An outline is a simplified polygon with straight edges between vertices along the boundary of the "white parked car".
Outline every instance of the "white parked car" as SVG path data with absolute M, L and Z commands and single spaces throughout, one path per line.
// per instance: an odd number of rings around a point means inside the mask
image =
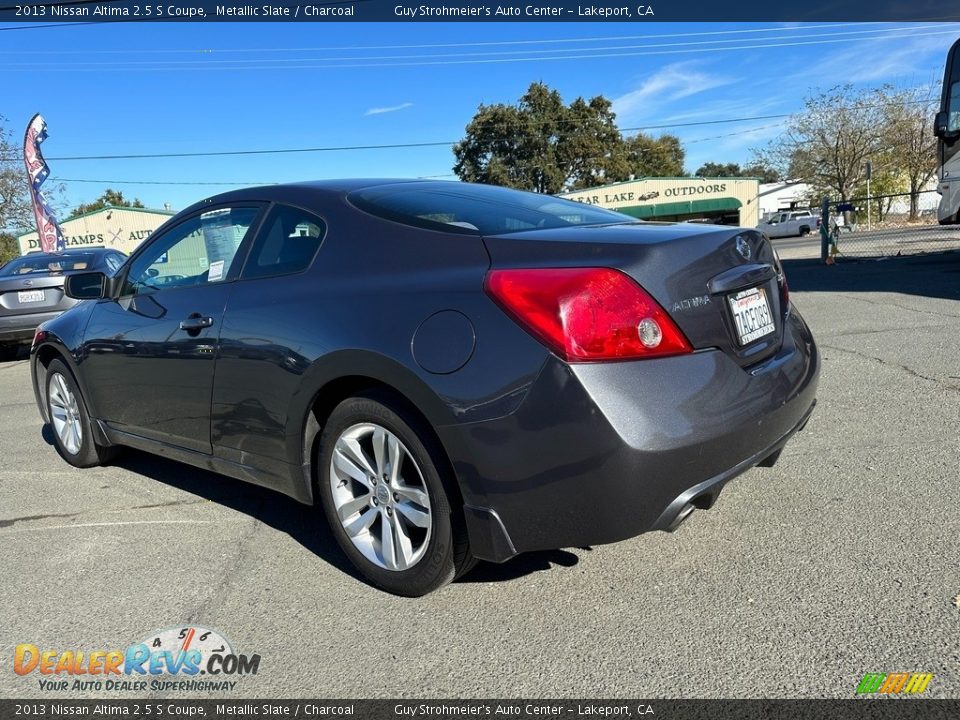
M 805 236 L 817 230 L 820 225 L 820 218 L 809 211 L 785 211 L 775 214 L 756 227 L 770 238 L 774 238 L 794 236 Z

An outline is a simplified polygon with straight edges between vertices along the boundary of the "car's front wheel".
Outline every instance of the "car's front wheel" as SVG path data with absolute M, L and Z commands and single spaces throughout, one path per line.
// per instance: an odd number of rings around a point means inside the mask
M 419 597 L 445 585 L 472 565 L 458 508 L 451 507 L 452 479 L 442 476 L 444 465 L 439 448 L 418 419 L 385 398 L 352 397 L 337 405 L 325 424 L 319 444 L 317 481 L 321 505 L 337 542 L 354 565 L 373 584 L 394 594 Z
M 116 452 L 116 448 L 97 445 L 93 435 L 91 421 L 75 379 L 67 366 L 60 360 L 53 360 L 48 367 L 46 378 L 46 397 L 48 413 L 53 431 L 55 447 L 62 458 L 75 467 L 85 468 L 104 464 L 113 458 Z

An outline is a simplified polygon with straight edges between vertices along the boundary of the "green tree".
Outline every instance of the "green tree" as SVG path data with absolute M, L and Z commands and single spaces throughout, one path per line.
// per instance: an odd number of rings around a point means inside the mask
M 516 104 L 481 105 L 467 126 L 465 137 L 454 146 L 455 164 L 454 171 L 461 180 L 486 183 L 552 194 L 568 189 L 580 189 L 625 179 L 631 175 L 682 174 L 683 151 L 678 140 L 670 135 L 655 139 L 642 134 L 625 140 L 616 125 L 610 101 L 600 95 L 588 100 L 577 98 L 567 106 L 558 92 L 541 83 L 533 83 Z
M 19 245 L 16 238 L 12 235 L 4 232 L 0 232 L 0 267 L 10 260 L 20 255 Z
M 625 162 L 625 169 L 620 166 L 613 167 L 606 182 L 626 180 L 632 177 L 676 177 L 685 175 L 684 166 L 685 154 L 679 139 L 672 135 L 662 135 L 656 138 L 640 133 L 623 140 L 619 150 Z
M 761 162 L 754 162 L 742 168 L 740 176 L 745 177 L 757 177 L 762 184 L 780 182 L 783 178 L 777 169 Z
M 739 164 L 735 163 L 721 163 L 707 162 L 696 171 L 695 175 L 701 177 L 737 177 L 741 176 L 741 168 Z
M 124 198 L 122 191 L 117 191 L 108 188 L 100 197 L 89 203 L 81 204 L 75 207 L 70 213 L 71 216 L 79 215 L 91 212 L 107 207 L 125 207 L 144 208 L 143 202 L 136 198 L 131 201 Z
M 758 178 L 761 183 L 771 183 L 781 181 L 780 173 L 775 169 L 758 161 L 742 167 L 737 163 L 721 163 L 707 162 L 696 171 L 695 175 L 701 177 L 741 177 Z

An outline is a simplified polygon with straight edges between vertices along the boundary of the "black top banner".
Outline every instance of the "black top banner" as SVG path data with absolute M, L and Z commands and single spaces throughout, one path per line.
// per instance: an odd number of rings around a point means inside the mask
M 142 2 L 137 0 L 78 0 L 8 4 L 8 0 L 0 0 L 0 23 L 36 23 L 174 21 L 232 22 L 251 21 L 306 22 L 631 22 L 722 21 L 726 22 L 945 21 L 960 20 L 960 12 L 955 3 L 938 0 L 919 0 L 909 3 L 892 0 L 830 0 L 823 2 L 796 0 L 643 0 L 644 5 L 632 0 L 527 0 L 499 2 L 487 0 L 308 0 L 271 0 L 267 2 L 218 2 L 214 0 L 187 0 Z

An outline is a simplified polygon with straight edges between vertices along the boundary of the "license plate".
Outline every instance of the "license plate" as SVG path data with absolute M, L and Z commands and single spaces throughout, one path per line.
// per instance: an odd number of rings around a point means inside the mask
M 730 305 L 737 331 L 740 345 L 746 345 L 776 331 L 764 288 L 751 288 L 727 297 Z
M 36 302 L 40 302 L 44 300 L 44 290 L 29 290 L 27 291 L 18 291 L 18 302 L 21 304 Z

